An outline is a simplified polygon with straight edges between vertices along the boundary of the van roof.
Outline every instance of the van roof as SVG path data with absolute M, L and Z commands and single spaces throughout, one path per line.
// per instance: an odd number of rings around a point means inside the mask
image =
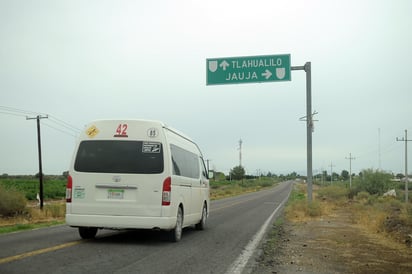
M 89 122 L 87 126 L 94 123 L 114 122 L 120 122 L 118 121 L 126 122 L 130 121 L 131 122 L 141 122 L 148 123 L 157 124 L 162 127 L 173 133 L 178 135 L 183 138 L 193 143 L 197 146 L 197 144 L 189 137 L 175 128 L 169 126 L 163 122 L 159 120 L 139 119 L 133 119 L 127 118 L 129 119 L 99 119 Z
M 202 158 L 204 156 L 203 155 L 199 147 L 196 142 L 195 142 L 189 137 L 175 128 L 170 127 L 163 122 L 158 120 L 140 119 L 133 119 L 127 118 L 129 119 L 97 119 L 92 121 L 88 123 L 85 127 L 87 127 L 94 124 L 94 123 L 98 124 L 108 122 L 140 122 L 147 123 L 156 124 L 160 126 L 166 130 L 179 136 L 194 144 L 197 148 Z
M 130 118 L 122 119 L 116 119 L 110 118 L 112 119 L 100 119 L 94 120 L 88 123 L 89 124 L 94 123 L 107 122 L 111 122 L 126 121 L 139 122 L 154 123 L 159 124 L 162 126 L 168 127 L 167 126 L 167 125 L 161 121 L 157 120 L 143 119 L 134 119 Z

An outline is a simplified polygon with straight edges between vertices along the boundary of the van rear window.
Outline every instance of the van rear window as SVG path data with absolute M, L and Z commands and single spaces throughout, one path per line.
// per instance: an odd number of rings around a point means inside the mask
M 94 140 L 92 141 L 85 141 L 81 142 L 75 160 L 74 169 L 79 172 L 110 173 L 150 174 L 162 173 L 164 169 L 163 153 L 162 144 L 158 142 L 130 141 L 106 140 Z

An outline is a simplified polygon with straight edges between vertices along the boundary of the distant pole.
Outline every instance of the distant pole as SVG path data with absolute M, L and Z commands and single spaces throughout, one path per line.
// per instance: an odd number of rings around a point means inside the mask
M 323 185 L 324 179 L 324 171 L 322 166 L 321 173 L 321 185 Z
M 331 169 L 331 183 L 332 185 L 333 177 L 333 168 L 334 166 L 332 162 L 331 163 L 329 166 Z
M 243 142 L 241 138 L 239 141 L 239 165 L 241 168 L 242 164 L 242 142 Z
M 379 172 L 381 169 L 381 131 L 379 127 L 378 129 L 378 160 Z
M 408 142 L 407 135 L 407 131 L 405 128 L 405 178 L 406 176 L 405 185 L 405 201 L 407 204 L 408 200 L 408 191 L 409 193 L 408 184 L 408 165 L 407 148 L 407 140 Z
M 349 155 L 349 158 L 346 157 L 347 160 L 348 158 L 350 165 L 350 169 L 349 174 L 350 172 L 349 176 L 350 182 L 350 188 L 351 190 L 352 182 L 352 174 L 351 165 L 351 161 L 355 159 L 355 158 L 351 156 L 351 152 Z
M 400 138 L 396 138 L 397 141 L 404 141 L 405 143 L 405 203 L 408 203 L 408 191 L 409 193 L 408 184 L 408 165 L 407 148 L 407 142 L 412 140 L 408 140 L 407 135 L 407 131 L 405 128 L 405 137 L 401 139 Z
M 42 163 L 41 144 L 40 124 L 40 119 L 44 119 L 49 117 L 47 116 L 43 116 L 39 115 L 34 118 L 32 118 L 26 117 L 26 120 L 32 120 L 36 119 L 37 121 L 37 130 L 38 148 L 39 168 L 39 186 L 40 206 L 41 211 L 43 208 L 43 196 L 44 198 L 43 191 L 43 180 Z

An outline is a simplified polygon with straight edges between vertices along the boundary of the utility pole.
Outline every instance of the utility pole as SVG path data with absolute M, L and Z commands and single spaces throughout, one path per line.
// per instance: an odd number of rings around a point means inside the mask
M 321 171 L 321 184 L 323 187 L 324 177 L 324 170 L 322 166 Z
M 332 164 L 332 161 L 331 164 L 329 166 L 331 169 L 331 183 L 332 185 L 333 177 L 333 167 L 334 167 L 336 166 Z
M 408 140 L 407 135 L 407 131 L 405 128 L 405 137 L 402 137 L 402 139 L 398 138 L 395 139 L 398 141 L 404 141 L 405 143 L 405 203 L 408 203 L 408 191 L 409 193 L 408 184 L 408 165 L 407 148 L 407 142 L 412 140 Z
M 306 62 L 304 66 L 291 66 L 291 70 L 304 70 L 306 74 L 306 123 L 307 129 L 306 133 L 307 137 L 307 184 L 308 202 L 311 203 L 312 201 L 312 184 L 313 180 L 312 159 L 312 134 L 314 129 L 312 109 L 312 98 L 311 94 L 312 90 L 311 77 L 311 62 Z
M 378 129 L 378 161 L 379 171 L 381 171 L 381 132 L 379 127 Z
M 352 175 L 351 164 L 352 160 L 357 159 L 351 156 L 351 152 L 349 155 L 349 159 L 348 157 L 344 157 L 349 160 L 350 164 L 349 176 L 350 182 L 350 188 L 351 190 L 352 182 Z
M 241 138 L 239 141 L 239 165 L 241 168 L 242 164 L 242 144 L 243 142 Z
M 40 206 L 41 211 L 43 208 L 43 196 L 44 198 L 43 191 L 43 179 L 42 164 L 41 147 L 40 120 L 40 119 L 44 119 L 48 118 L 47 114 L 46 116 L 37 115 L 39 116 L 37 116 L 33 118 L 26 117 L 26 120 L 37 120 L 37 126 L 38 148 L 39 168 L 39 186 Z

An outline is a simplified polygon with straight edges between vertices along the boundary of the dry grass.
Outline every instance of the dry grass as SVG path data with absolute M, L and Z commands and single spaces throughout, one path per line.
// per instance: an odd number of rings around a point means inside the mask
M 306 185 L 295 185 L 294 193 L 285 209 L 285 215 L 288 220 L 299 223 L 322 218 L 328 216 L 345 213 L 350 219 L 352 223 L 368 233 L 373 234 L 380 234 L 393 239 L 400 243 L 405 243 L 410 237 L 412 242 L 412 204 L 406 205 L 402 202 L 394 198 L 387 197 L 385 198 L 371 195 L 365 192 L 361 192 L 356 195 L 353 200 L 348 199 L 348 192 L 344 187 L 338 186 L 314 187 L 313 198 L 312 204 L 308 204 L 306 196 Z
M 57 201 L 50 201 L 45 203 L 42 210 L 40 210 L 39 206 L 32 202 L 27 206 L 25 214 L 20 215 L 13 217 L 6 217 L 0 218 L 0 227 L 12 226 L 18 224 L 31 224 L 52 222 L 56 222 L 56 221 L 60 222 L 64 221 L 65 213 L 65 202 L 61 200 Z
M 286 208 L 285 209 L 285 215 L 288 220 L 295 222 L 305 222 L 314 218 L 320 218 L 323 216 L 332 214 L 332 213 L 336 207 L 336 204 L 330 203 L 319 197 L 318 193 L 320 188 L 314 184 L 313 189 L 313 199 L 311 203 L 308 202 L 307 197 L 307 188 L 306 184 L 295 184 L 290 199 Z

